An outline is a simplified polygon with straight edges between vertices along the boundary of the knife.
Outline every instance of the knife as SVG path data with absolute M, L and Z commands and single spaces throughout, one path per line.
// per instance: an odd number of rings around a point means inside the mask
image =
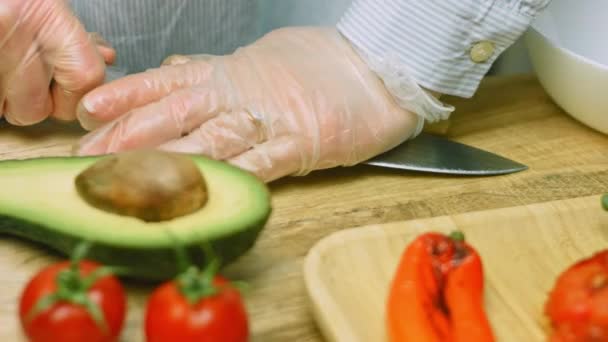
M 388 168 L 444 174 L 475 176 L 486 176 L 510 174 L 528 169 L 525 165 L 489 152 L 428 133 L 422 132 L 419 136 L 396 147 L 363 163 L 369 165 Z

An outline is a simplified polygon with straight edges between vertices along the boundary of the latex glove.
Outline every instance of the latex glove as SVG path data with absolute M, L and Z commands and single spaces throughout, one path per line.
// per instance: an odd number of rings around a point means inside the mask
M 166 66 L 123 78 L 95 89 L 84 97 L 79 112 L 79 118 L 84 127 L 91 129 L 110 122 L 83 137 L 76 149 L 78 155 L 102 154 L 144 147 L 158 147 L 165 150 L 201 154 L 228 162 L 251 172 L 267 182 L 288 175 L 304 175 L 313 170 L 357 164 L 391 148 L 411 137 L 417 126 L 418 116 L 398 107 L 381 82 L 337 31 L 331 28 L 285 28 L 270 33 L 251 45 L 237 50 L 234 54 L 220 57 L 206 56 L 201 59 L 189 60 L 186 56 L 171 59 L 179 65 Z
M 30 125 L 41 121 L 50 116 L 62 120 L 75 119 L 76 107 L 81 97 L 88 91 L 102 83 L 104 79 L 105 62 L 111 63 L 115 57 L 115 51 L 97 35 L 88 34 L 73 14 L 64 0 L 2 0 L 0 4 L 0 116 L 4 115 L 8 122 L 17 125 Z

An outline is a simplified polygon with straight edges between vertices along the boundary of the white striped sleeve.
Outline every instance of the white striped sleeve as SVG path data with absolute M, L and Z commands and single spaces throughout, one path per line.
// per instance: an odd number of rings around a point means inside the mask
M 407 71 L 421 87 L 441 93 L 468 98 L 475 93 L 480 82 L 498 56 L 518 39 L 528 27 L 537 13 L 547 6 L 551 0 L 354 0 L 337 25 L 338 30 L 360 51 L 370 58 L 377 60 L 393 59 L 393 66 L 400 65 L 406 70 L 393 70 L 382 68 L 385 73 L 402 73 Z M 379 75 L 390 79 L 392 75 Z

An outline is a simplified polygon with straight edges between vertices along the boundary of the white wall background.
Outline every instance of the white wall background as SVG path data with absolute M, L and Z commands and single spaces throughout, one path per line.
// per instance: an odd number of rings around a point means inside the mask
M 353 0 L 258 0 L 260 13 L 264 21 L 262 30 L 265 31 L 278 27 L 290 25 L 331 25 L 336 23 Z
M 495 63 L 491 71 L 491 74 L 500 74 L 498 75 L 521 73 L 532 73 L 533 71 L 532 66 L 527 54 L 527 50 L 523 42 L 523 39 L 520 39 L 504 52 Z

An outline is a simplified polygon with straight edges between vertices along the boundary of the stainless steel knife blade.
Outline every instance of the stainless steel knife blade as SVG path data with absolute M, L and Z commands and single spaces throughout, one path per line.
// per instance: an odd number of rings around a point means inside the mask
M 526 170 L 528 166 L 483 150 L 428 133 L 423 132 L 414 139 L 408 141 L 385 153 L 368 160 L 364 164 L 388 168 L 444 174 L 480 176 L 502 175 Z

